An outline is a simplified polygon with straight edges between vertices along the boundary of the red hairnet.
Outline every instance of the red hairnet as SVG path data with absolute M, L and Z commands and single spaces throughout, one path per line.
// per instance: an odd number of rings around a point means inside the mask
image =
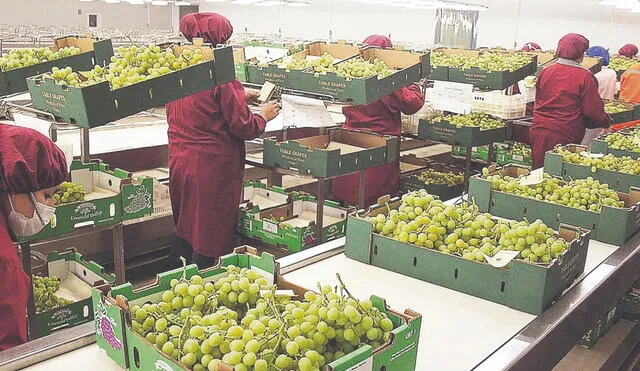
M 40 190 L 57 186 L 65 180 L 68 171 L 64 153 L 53 141 L 38 132 L 31 129 L 4 124 L 0 124 L 0 192 L 6 192 L 12 194 L 17 194 L 35 192 Z
M 180 31 L 187 40 L 192 41 L 193 38 L 202 38 L 205 42 L 213 45 L 222 44 L 229 40 L 233 32 L 233 28 L 229 20 L 223 16 L 216 13 L 193 13 L 185 15 L 180 21 Z
M 583 36 L 578 34 L 570 33 L 561 38 L 556 51 L 556 55 L 560 58 L 575 60 L 584 55 L 584 54 L 589 47 L 589 40 Z
M 521 51 L 531 52 L 534 51 L 542 51 L 541 47 L 536 43 L 530 42 L 526 44 L 521 48 Z
M 638 47 L 633 44 L 625 44 L 619 51 L 619 55 L 625 56 L 631 58 L 635 57 L 638 53 Z
M 382 48 L 389 48 L 393 47 L 393 45 L 391 39 L 385 36 L 381 35 L 371 35 L 365 39 L 363 43 L 364 43 L 370 46 Z

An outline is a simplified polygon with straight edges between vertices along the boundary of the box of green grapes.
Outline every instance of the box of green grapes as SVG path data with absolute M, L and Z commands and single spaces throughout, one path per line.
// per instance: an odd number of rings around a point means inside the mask
M 464 169 L 452 165 L 440 163 L 435 163 L 426 159 L 418 158 L 415 155 L 401 156 L 401 162 L 413 165 L 420 166 L 420 168 L 401 174 L 400 183 L 400 192 L 407 193 L 424 189 L 430 194 L 437 196 L 443 200 L 449 200 L 461 196 L 464 191 Z
M 478 147 L 491 144 L 495 142 L 501 142 L 511 138 L 512 121 L 507 121 L 487 115 L 483 113 L 472 113 L 465 115 L 448 114 L 436 118 L 430 121 L 421 119 L 419 122 L 418 133 L 418 137 L 425 139 L 430 139 L 458 146 L 469 147 Z
M 640 128 L 628 128 L 620 131 L 603 135 L 594 139 L 591 145 L 591 151 L 594 153 L 609 154 L 619 157 L 627 156 L 633 159 L 640 159 Z
M 265 165 L 293 170 L 300 173 L 317 177 L 328 178 L 351 173 L 368 168 L 396 161 L 397 157 L 398 137 L 336 128 L 330 129 L 326 135 L 311 136 L 293 140 L 278 141 L 276 137 L 264 138 L 263 161 Z
M 615 124 L 623 123 L 631 121 L 634 119 L 634 112 L 635 108 L 634 105 L 621 101 L 603 100 L 604 104 L 605 112 L 608 113 L 612 120 L 612 123 Z
M 415 370 L 421 315 L 408 309 L 402 313 L 386 307 L 384 299 L 374 296 L 367 300 L 350 296 L 347 282 L 335 287 L 319 283 L 315 291 L 308 291 L 284 279 L 273 256 L 265 253 L 259 256 L 254 248 L 244 246 L 221 258 L 217 266 L 199 271 L 195 264 L 158 274 L 155 283 L 135 290 L 130 283 L 112 288 L 95 288 L 92 293 L 95 315 L 97 344 L 122 368 L 128 370 L 219 370 L 309 370 L 342 371 L 359 369 L 392 370 Z
M 556 232 L 540 221 L 514 220 L 502 220 L 480 212 L 477 206 L 469 202 L 462 202 L 450 205 L 421 190 L 393 199 L 381 198 L 378 204 L 348 216 L 345 255 L 352 259 L 504 305 L 528 313 L 539 314 L 546 310 L 584 270 L 590 232 L 564 224 Z
M 108 285 L 115 283 L 115 275 L 105 273 L 104 268 L 93 261 L 87 261 L 73 247 L 61 253 L 54 251 L 47 254 L 47 263 L 40 269 L 33 269 L 34 279 L 33 286 L 36 309 L 36 329 L 30 329 L 30 338 L 33 339 L 48 335 L 55 331 L 91 321 L 95 318 L 91 297 L 91 291 L 92 287 Z
M 346 101 L 361 105 L 369 104 L 402 88 L 426 78 L 430 72 L 429 53 L 416 52 L 400 49 L 365 48 L 360 50 L 358 55 L 341 61 L 320 70 L 315 68 L 291 71 L 290 75 L 296 86 L 290 87 L 297 90 L 312 92 L 321 95 L 329 96 L 341 101 Z
M 53 196 L 55 203 L 55 213 L 50 222 L 38 233 L 31 236 L 19 238 L 19 242 L 36 241 L 50 238 L 73 232 L 78 229 L 88 227 L 114 225 L 123 221 L 127 215 L 126 219 L 133 219 L 152 214 L 153 209 L 152 186 L 152 179 L 148 178 L 133 180 L 128 172 L 118 169 L 110 169 L 108 165 L 96 162 L 84 164 L 78 161 L 73 161 L 70 168 L 71 181 L 63 183 Z
M 237 231 L 244 236 L 255 239 L 272 246 L 282 246 L 293 252 L 298 252 L 304 249 L 345 236 L 346 218 L 351 209 L 341 207 L 338 203 L 328 200 L 324 202 L 322 235 L 319 239 L 316 233 L 317 198 L 295 192 L 290 195 L 280 194 L 278 188 L 267 188 L 261 183 L 249 183 L 244 186 L 245 199 L 241 205 L 238 215 Z M 285 203 L 274 202 L 277 197 Z M 270 201 L 267 196 L 272 196 Z
M 611 188 L 620 192 L 628 192 L 632 187 L 636 187 L 640 185 L 640 162 L 636 159 L 626 156 L 621 156 L 611 153 L 607 154 L 588 152 L 587 146 L 577 145 L 568 145 L 566 146 L 559 146 L 545 154 L 544 171 L 550 175 L 562 177 L 566 179 L 583 179 L 589 177 L 607 184 Z
M 224 83 L 235 80 L 235 67 L 232 47 L 213 47 L 196 41 L 193 45 L 172 44 L 163 49 L 157 45 L 122 47 L 118 48 L 119 56 L 112 58 L 108 67 L 96 66 L 91 71 L 80 71 L 67 68 L 29 78 L 27 82 L 32 99 L 34 108 L 53 114 L 57 119 L 86 128 L 97 127 L 148 109 L 161 106 L 167 103 L 205 90 Z
M 89 37 L 68 36 L 55 39 L 53 45 L 48 47 L 26 48 L 10 50 L 0 56 L 0 96 L 23 92 L 28 90 L 26 79 L 50 71 L 53 67 L 62 68 L 69 66 L 75 69 L 87 70 L 93 68 L 94 65 L 103 65 L 108 64 L 110 59 L 113 55 L 113 49 L 111 39 L 99 40 Z
M 469 195 L 483 212 L 489 212 L 497 216 L 513 219 L 526 218 L 530 220 L 540 219 L 550 227 L 555 228 L 564 223 L 573 225 L 590 230 L 592 239 L 611 244 L 621 246 L 640 230 L 640 188 L 634 187 L 627 189 L 628 193 L 618 192 L 610 188 L 608 184 L 602 183 L 591 177 L 580 179 L 563 180 L 543 173 L 532 173 L 524 167 L 513 165 L 508 165 L 501 168 L 493 167 L 486 169 L 485 173 L 470 179 Z

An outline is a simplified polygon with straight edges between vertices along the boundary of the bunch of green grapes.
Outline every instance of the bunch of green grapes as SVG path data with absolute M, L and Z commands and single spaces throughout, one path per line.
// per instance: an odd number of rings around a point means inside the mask
M 436 123 L 447 121 L 452 125 L 454 125 L 458 128 L 467 127 L 478 127 L 482 130 L 495 129 L 504 127 L 505 123 L 499 119 L 495 119 L 490 116 L 483 113 L 473 113 L 465 115 L 445 115 L 437 117 L 431 122 Z
M 61 283 L 59 279 L 55 276 L 47 277 L 33 276 L 33 287 L 36 310 L 37 313 L 45 312 L 56 308 L 65 306 L 73 302 L 60 297 L 55 294 L 60 287 Z
M 462 65 L 465 61 L 467 57 L 460 53 L 446 54 L 439 50 L 431 51 L 430 58 L 430 62 L 432 66 L 437 67 L 441 66 L 456 67 Z
M 610 59 L 609 67 L 616 71 L 625 71 L 631 67 L 633 65 L 640 62 L 633 59 L 628 58 L 619 56 L 615 56 Z
M 54 51 L 50 48 L 45 47 L 41 48 L 35 48 L 13 49 L 4 54 L 0 58 L 0 70 L 4 71 L 8 71 L 33 65 L 79 54 L 81 53 L 81 49 L 74 46 L 61 48 L 57 51 Z
M 622 208 L 624 207 L 624 202 L 620 200 L 618 194 L 613 190 L 609 188 L 608 184 L 602 183 L 590 177 L 583 179 L 579 179 L 565 182 L 557 178 L 552 177 L 545 173 L 541 183 L 532 185 L 522 185 L 519 178 L 500 175 L 488 175 L 484 172 L 486 179 L 492 183 L 492 189 L 507 193 L 557 204 L 579 209 L 600 212 L 603 206 Z
M 86 193 L 84 187 L 80 185 L 70 182 L 63 182 L 56 191 L 53 196 L 54 204 L 59 205 L 80 201 L 84 201 Z
M 464 181 L 464 175 L 450 172 L 440 172 L 432 169 L 428 169 L 423 171 L 418 175 L 418 179 L 426 184 L 432 184 L 452 186 L 462 184 Z
M 498 71 L 514 71 L 532 62 L 532 56 L 521 53 L 512 53 L 512 54 L 496 52 L 483 52 L 476 56 L 466 55 L 462 53 L 455 53 L 445 54 L 441 51 L 436 50 L 431 53 L 430 60 L 432 66 L 440 66 L 459 67 L 463 69 L 478 68 L 489 72 Z
M 158 46 L 152 44 L 148 46 L 135 46 L 118 48 L 119 55 L 111 57 L 111 62 L 107 67 L 95 66 L 91 71 L 72 72 L 69 67 L 63 69 L 53 68 L 51 73 L 44 76 L 53 78 L 57 84 L 78 87 L 84 87 L 96 84 L 101 82 L 108 81 L 112 90 L 117 89 L 160 76 L 201 63 L 206 61 L 201 49 L 197 48 L 192 50 L 186 48 L 177 58 L 171 47 L 163 50 Z
M 301 59 L 292 59 L 289 61 L 283 60 L 283 63 L 278 66 L 287 70 L 302 70 L 311 69 L 311 72 L 321 74 L 319 73 L 333 72 L 337 71 L 334 65 L 334 59 L 332 55 L 326 52 L 318 58 L 316 59 L 299 58 Z
M 613 149 L 622 150 L 626 150 L 636 152 L 640 152 L 640 129 L 636 129 L 625 132 L 618 132 L 606 135 L 603 140 L 607 142 L 609 147 Z
M 337 67 L 337 74 L 342 77 L 349 78 L 366 78 L 376 76 L 380 79 L 384 78 L 394 73 L 394 70 L 390 68 L 385 62 L 375 57 L 372 61 L 365 60 L 361 57 L 357 57 L 338 64 Z
M 370 344 L 376 349 L 389 339 L 393 324 L 386 314 L 374 307 L 369 300 L 359 301 L 350 295 L 340 280 L 340 290 L 318 285 L 318 293 L 307 291 L 301 300 L 293 300 L 288 296 L 280 296 L 273 285 L 269 284 L 266 279 L 253 270 L 229 266 L 226 275 L 213 282 L 196 275 L 189 278 L 175 279 L 170 282 L 170 289 L 159 294 L 158 301 L 131 306 L 132 328 L 167 356 L 195 371 L 216 370 L 220 363 L 226 363 L 238 371 L 249 370 L 263 371 L 268 370 L 317 370 L 356 349 L 362 344 Z
M 605 112 L 609 114 L 613 114 L 623 112 L 629 111 L 633 110 L 633 107 L 626 103 L 622 102 L 608 101 L 609 102 L 605 102 L 604 107 Z
M 509 152 L 510 153 L 514 155 L 519 155 L 525 157 L 531 157 L 531 149 L 529 145 L 518 142 L 510 141 L 507 141 L 500 143 L 506 146 Z
M 562 156 L 564 161 L 570 163 L 582 165 L 590 167 L 592 172 L 596 172 L 598 168 L 601 169 L 636 175 L 640 175 L 640 161 L 627 156 L 617 157 L 612 154 L 607 154 L 600 158 L 583 156 L 581 154 L 569 151 L 562 147 L 555 149 L 554 152 Z
M 565 240 L 554 236 L 554 231 L 539 220 L 532 223 L 525 221 L 506 221 L 494 219 L 489 213 L 480 214 L 476 205 L 466 202 L 456 205 L 447 205 L 430 195 L 424 189 L 402 196 L 402 202 L 397 209 L 388 209 L 388 215 L 382 213 L 368 217 L 374 232 L 405 243 L 411 243 L 419 247 L 438 250 L 443 253 L 456 255 L 468 260 L 482 262 L 502 250 L 521 251 L 516 258 L 532 262 L 550 263 L 566 251 L 568 244 Z

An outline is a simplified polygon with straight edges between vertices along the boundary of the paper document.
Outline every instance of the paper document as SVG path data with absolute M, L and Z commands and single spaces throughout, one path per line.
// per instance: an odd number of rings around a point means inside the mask
M 282 109 L 280 113 L 282 117 L 284 128 L 293 127 L 327 127 L 336 125 L 334 121 L 326 107 L 323 101 L 309 98 L 290 95 L 282 95 Z
M 434 81 L 434 86 L 430 93 L 430 102 L 434 109 L 461 114 L 467 114 L 471 112 L 472 101 L 473 97 L 473 85 L 469 84 L 458 83 L 443 81 Z

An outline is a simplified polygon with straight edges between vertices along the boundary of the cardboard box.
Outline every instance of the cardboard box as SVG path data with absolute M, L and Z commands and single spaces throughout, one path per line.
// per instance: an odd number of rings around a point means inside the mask
M 552 304 L 562 293 L 584 270 L 589 240 L 589 232 L 580 231 L 579 237 L 575 238 L 578 228 L 563 225 L 557 235 L 569 241 L 569 248 L 562 256 L 546 265 L 533 264 L 520 260 L 513 260 L 506 268 L 496 268 L 488 264 L 464 259 L 460 257 L 398 241 L 372 232 L 372 224 L 366 217 L 380 214 L 387 215 L 390 209 L 396 209 L 402 201 L 396 199 L 384 205 L 374 205 L 366 212 L 358 212 L 348 217 L 345 253 L 348 257 L 362 262 L 494 302 L 522 311 L 534 314 L 540 314 Z
M 83 164 L 75 160 L 70 166 L 71 181 L 84 187 L 86 194 L 84 201 L 80 201 L 58 205 L 51 221 L 38 233 L 34 235 L 17 239 L 20 242 L 35 241 L 70 233 L 82 227 L 95 226 L 115 225 L 123 221 L 123 215 L 127 214 L 127 219 L 132 219 L 151 214 L 153 210 L 152 193 L 152 180 L 148 178 L 140 181 L 134 181 L 129 177 L 129 173 L 119 169 L 111 170 L 106 164 L 94 163 Z
M 49 47 L 55 52 L 62 48 L 74 46 L 80 48 L 81 53 L 79 54 L 51 61 L 41 63 L 8 71 L 0 71 L 0 96 L 23 92 L 28 90 L 26 78 L 50 72 L 53 67 L 64 68 L 68 66 L 76 70 L 89 70 L 95 65 L 99 65 L 103 66 L 110 63 L 110 59 L 113 55 L 113 48 L 110 39 L 100 40 L 89 37 L 68 36 L 54 39 L 54 45 Z
M 455 174 L 464 175 L 464 170 L 455 166 L 439 163 L 435 163 L 428 160 L 415 157 L 415 155 L 402 156 L 400 162 L 421 166 L 421 168 L 402 174 L 400 180 L 400 192 L 407 193 L 419 190 L 424 189 L 430 194 L 438 196 L 441 200 L 449 200 L 461 196 L 464 191 L 464 182 L 455 185 L 437 184 L 427 184 L 418 178 L 424 170 L 430 169 L 441 172 L 450 172 Z
M 316 177 L 329 178 L 396 161 L 397 157 L 397 147 L 399 141 L 397 137 L 347 130 L 338 128 L 329 130 L 327 135 L 307 137 L 295 140 L 279 141 L 274 138 L 268 138 L 264 139 L 263 163 L 268 166 L 278 167 L 297 171 L 302 174 L 308 174 Z
M 51 113 L 60 120 L 86 128 L 97 127 L 148 109 L 156 107 L 236 79 L 232 47 L 212 48 L 206 45 L 179 45 L 175 44 L 171 46 L 175 55 L 179 56 L 185 49 L 201 49 L 208 61 L 111 91 L 110 83 L 106 81 L 82 88 L 57 85 L 53 79 L 38 76 L 29 78 L 27 82 L 32 99 L 34 108 Z
M 569 163 L 564 161 L 562 156 L 552 151 L 545 153 L 544 170 L 548 174 L 562 177 L 566 179 L 575 179 L 591 177 L 601 182 L 609 185 L 609 187 L 619 192 L 628 192 L 631 187 L 635 187 L 640 185 L 640 175 L 636 175 L 603 169 L 593 168 L 585 165 Z M 567 145 L 569 146 L 559 147 L 575 153 L 580 153 L 587 150 L 586 146 L 576 145 Z M 601 153 L 600 151 L 594 150 L 594 146 L 592 142 L 592 152 L 597 153 Z M 620 157 L 617 151 L 613 150 L 617 152 L 611 154 L 617 157 Z M 607 144 L 605 141 L 599 141 L 602 143 Z M 640 152 L 637 157 L 640 158 Z
M 511 122 L 506 121 L 504 127 L 500 128 L 483 130 L 478 127 L 457 127 L 451 124 L 446 119 L 439 122 L 431 122 L 424 120 L 419 121 L 418 137 L 422 139 L 430 139 L 464 147 L 477 147 L 507 140 L 511 138 Z
M 115 283 L 115 275 L 106 273 L 103 267 L 92 261 L 86 261 L 73 247 L 61 253 L 54 251 L 48 254 L 46 266 L 33 270 L 34 275 L 45 277 L 54 276 L 61 280 L 61 287 L 56 294 L 68 300 L 72 299 L 73 303 L 41 313 L 36 314 L 37 327 L 30 336 L 37 338 L 48 335 L 54 331 L 74 326 L 94 320 L 94 312 L 91 297 L 91 291 L 93 287 L 108 285 Z
M 627 150 L 614 149 L 610 148 L 608 142 L 605 141 L 605 139 L 609 134 L 604 135 L 596 138 L 592 141 L 591 146 L 591 152 L 596 153 L 611 154 L 617 157 L 621 157 L 626 156 L 630 157 L 634 159 L 640 159 L 640 152 L 631 151 Z M 633 128 L 629 128 L 616 132 L 622 134 L 629 133 L 633 131 L 640 132 L 640 129 Z
M 620 104 L 621 104 L 626 106 L 628 110 L 620 112 L 614 113 L 610 113 L 609 115 L 613 121 L 613 124 L 616 124 L 628 122 L 634 120 L 634 106 L 625 102 L 619 101 L 614 102 Z M 609 103 L 614 101 L 603 100 L 604 104 Z
M 509 219 L 520 220 L 524 218 L 531 221 L 540 219 L 549 227 L 556 229 L 563 224 L 567 224 L 591 230 L 591 238 L 606 243 L 621 246 L 640 230 L 640 188 L 633 187 L 626 193 L 618 192 L 619 198 L 625 202 L 625 208 L 618 208 L 603 206 L 600 212 L 596 212 L 578 209 L 531 198 L 523 197 L 491 189 L 491 183 L 482 177 L 478 176 L 470 179 L 469 194 L 481 211 Z M 530 170 L 514 165 L 508 165 L 500 169 L 494 167 L 490 169 L 492 174 L 497 173 L 514 177 L 528 174 Z
M 183 278 L 183 268 L 158 274 L 155 284 L 135 290 L 130 283 L 115 287 L 109 291 L 108 288 L 97 288 L 92 291 L 97 329 L 96 342 L 112 360 L 125 370 L 154 370 L 160 368 L 164 370 L 188 370 L 188 368 L 163 355 L 156 347 L 134 332 L 131 326 L 131 316 L 128 305 L 141 304 L 150 299 L 157 300 L 162 291 L 168 289 L 170 280 Z M 372 296 L 371 300 L 374 306 L 388 315 L 394 324 L 390 340 L 377 349 L 365 345 L 323 367 L 322 371 L 333 371 L 356 370 L 361 364 L 376 370 L 416 370 L 417 346 L 422 318 L 420 314 L 410 310 L 401 313 L 388 308 L 383 298 Z M 229 265 L 250 268 L 263 275 L 269 282 L 274 283 L 281 289 L 293 290 L 295 299 L 300 297 L 307 290 L 283 279 L 273 256 L 267 253 L 257 256 L 257 251 L 249 247 L 236 248 L 234 253 L 222 257 L 219 265 L 199 272 L 194 264 L 186 267 L 186 279 L 198 273 L 205 282 L 216 280 L 226 273 L 224 267 Z M 222 365 L 217 371 L 233 370 L 229 365 Z

